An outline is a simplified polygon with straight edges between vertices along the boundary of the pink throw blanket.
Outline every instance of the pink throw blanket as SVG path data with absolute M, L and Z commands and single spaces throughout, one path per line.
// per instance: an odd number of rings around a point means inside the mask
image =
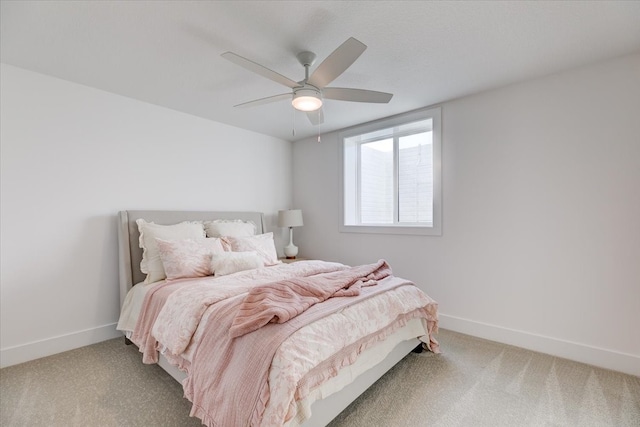
M 361 288 L 361 295 L 351 298 L 330 298 L 321 304 L 316 304 L 284 324 L 270 322 L 250 333 L 234 338 L 230 336 L 229 331 L 243 300 L 242 295 L 219 303 L 216 313 L 216 328 L 210 330 L 204 335 L 193 356 L 188 378 L 183 383 L 185 395 L 193 404 L 191 415 L 200 418 L 208 426 L 240 427 L 261 425 L 262 414 L 269 399 L 268 373 L 274 354 L 284 340 L 300 328 L 323 317 L 370 297 L 401 286 L 414 284 L 389 276 L 376 286 Z M 379 263 L 361 267 L 372 268 L 369 274 L 379 268 Z M 341 272 L 317 275 L 319 280 Z M 346 275 L 353 276 L 353 272 L 348 269 Z
M 363 286 L 377 285 L 377 281 L 391 275 L 391 269 L 385 260 L 379 260 L 376 264 L 363 265 L 332 273 L 306 277 L 296 277 L 252 288 L 240 306 L 231 326 L 230 335 L 233 339 L 253 331 L 269 323 L 283 323 L 297 316 L 312 306 L 333 297 L 358 296 Z
M 143 363 L 150 364 L 158 362 L 158 354 L 157 349 L 158 343 L 155 337 L 152 336 L 150 332 L 168 296 L 176 290 L 184 285 L 185 281 L 177 280 L 159 284 L 155 286 L 147 292 L 135 329 L 130 339 L 138 346 L 143 355 Z

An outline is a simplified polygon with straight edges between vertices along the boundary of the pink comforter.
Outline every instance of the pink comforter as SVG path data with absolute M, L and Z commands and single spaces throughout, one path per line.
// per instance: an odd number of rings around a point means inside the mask
M 143 352 L 143 363 L 158 363 L 157 349 L 159 341 L 172 355 L 179 355 L 185 352 L 192 341 L 193 336 L 207 308 L 229 298 L 244 294 L 256 286 L 294 277 L 303 277 L 345 269 L 348 267 L 341 264 L 316 261 L 307 261 L 298 263 L 247 271 L 220 277 L 209 277 L 193 279 L 181 279 L 160 284 L 147 293 L 141 314 L 131 339 Z
M 291 402 L 305 396 L 306 392 L 296 391 L 296 384 L 305 384 L 305 389 L 328 378 L 324 370 L 300 382 L 306 372 L 330 354 L 309 365 L 301 361 L 313 360 L 330 347 L 334 353 L 342 348 L 335 343 L 353 343 L 344 359 L 334 359 L 330 375 L 335 375 L 342 363 L 353 363 L 354 357 L 377 340 L 381 340 L 412 318 L 421 318 L 425 324 L 426 340 L 437 353 L 437 343 L 431 335 L 437 330 L 437 304 L 411 283 L 392 276 L 384 278 L 390 271 L 385 263 L 372 264 L 374 276 L 359 272 L 360 279 L 348 286 L 347 292 L 352 292 L 368 280 L 378 280 L 379 285 L 360 288 L 358 300 L 367 299 L 366 304 L 355 304 L 355 298 L 331 298 L 321 304 L 310 305 L 310 309 L 282 324 L 271 323 L 251 333 L 232 339 L 228 332 L 241 304 L 252 287 L 298 276 L 312 276 L 316 274 L 332 277 L 332 272 L 350 269 L 345 265 L 316 261 L 304 261 L 299 263 L 262 269 L 219 278 L 207 278 L 170 282 L 159 285 L 148 293 L 132 339 L 144 353 L 144 362 L 149 363 L 157 362 L 157 349 L 165 349 L 167 358 L 187 372 L 188 377 L 184 384 L 185 394 L 194 403 L 192 413 L 210 425 L 224 426 L 249 425 L 279 425 L 292 417 Z M 278 343 L 299 329 L 305 331 L 312 327 L 318 337 L 327 336 L 327 330 L 331 330 L 332 340 L 306 356 L 301 355 L 309 345 L 310 336 L 304 335 L 285 343 L 295 343 L 297 353 L 291 358 L 292 345 L 287 346 L 287 358 Z M 346 318 L 328 314 L 336 310 L 342 313 L 380 313 L 367 320 L 363 318 L 349 327 L 350 336 L 341 336 Z M 275 352 L 278 361 L 276 369 L 270 365 Z M 365 305 L 369 307 L 365 312 L 358 308 Z M 357 318 L 349 315 L 350 323 Z M 314 328 L 322 323 L 322 329 Z M 342 310 L 345 305 L 354 305 Z
M 355 267 L 327 274 L 307 277 L 296 277 L 252 288 L 241 304 L 230 328 L 230 334 L 232 338 L 241 336 L 254 331 L 269 323 L 284 323 L 297 316 L 311 307 L 332 297 L 339 297 L 358 296 L 362 287 L 376 285 L 377 281 L 391 275 L 391 269 L 384 260 L 379 260 L 377 263 Z

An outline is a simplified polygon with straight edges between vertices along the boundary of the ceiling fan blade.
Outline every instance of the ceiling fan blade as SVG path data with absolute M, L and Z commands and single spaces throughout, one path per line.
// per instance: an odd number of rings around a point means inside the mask
M 388 103 L 394 95 L 390 93 L 349 88 L 339 88 L 332 87 L 322 89 L 323 98 L 336 100 L 356 102 L 379 103 Z
M 233 107 L 238 107 L 243 108 L 252 107 L 261 105 L 286 99 L 292 100 L 292 93 L 286 93 L 284 94 L 280 94 L 259 99 L 239 104 L 238 104 Z
M 309 78 L 308 83 L 322 89 L 340 75 L 355 62 L 358 57 L 366 50 L 367 46 L 353 37 L 351 37 L 330 54 L 315 70 Z
M 323 110 L 321 107 L 320 109 L 313 111 L 307 112 L 306 114 L 308 118 L 312 125 L 316 126 L 322 124 L 324 121 L 324 117 Z
M 300 87 L 300 84 L 276 72 L 250 60 L 231 52 L 226 52 L 220 55 L 226 59 L 246 69 L 290 88 Z

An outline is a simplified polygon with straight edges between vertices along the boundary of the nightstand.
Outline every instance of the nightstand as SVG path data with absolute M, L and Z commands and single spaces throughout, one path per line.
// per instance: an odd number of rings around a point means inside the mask
M 298 257 L 294 259 L 280 258 L 279 259 L 279 260 L 286 264 L 293 263 L 299 261 L 308 260 L 305 258 Z

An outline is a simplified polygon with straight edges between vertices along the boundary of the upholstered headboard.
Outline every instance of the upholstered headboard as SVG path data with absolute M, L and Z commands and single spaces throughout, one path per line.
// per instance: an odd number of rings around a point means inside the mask
M 257 228 L 256 233 L 264 233 L 264 215 L 259 212 L 218 212 L 196 211 L 155 211 L 131 210 L 129 211 L 120 211 L 118 215 L 119 268 L 120 298 L 122 304 L 127 293 L 134 284 L 144 281 L 146 275 L 140 271 L 140 263 L 142 259 L 142 250 L 139 246 L 139 233 L 136 220 L 141 218 L 148 222 L 164 225 L 170 225 L 185 221 L 189 221 L 225 219 L 236 219 L 255 222 Z

